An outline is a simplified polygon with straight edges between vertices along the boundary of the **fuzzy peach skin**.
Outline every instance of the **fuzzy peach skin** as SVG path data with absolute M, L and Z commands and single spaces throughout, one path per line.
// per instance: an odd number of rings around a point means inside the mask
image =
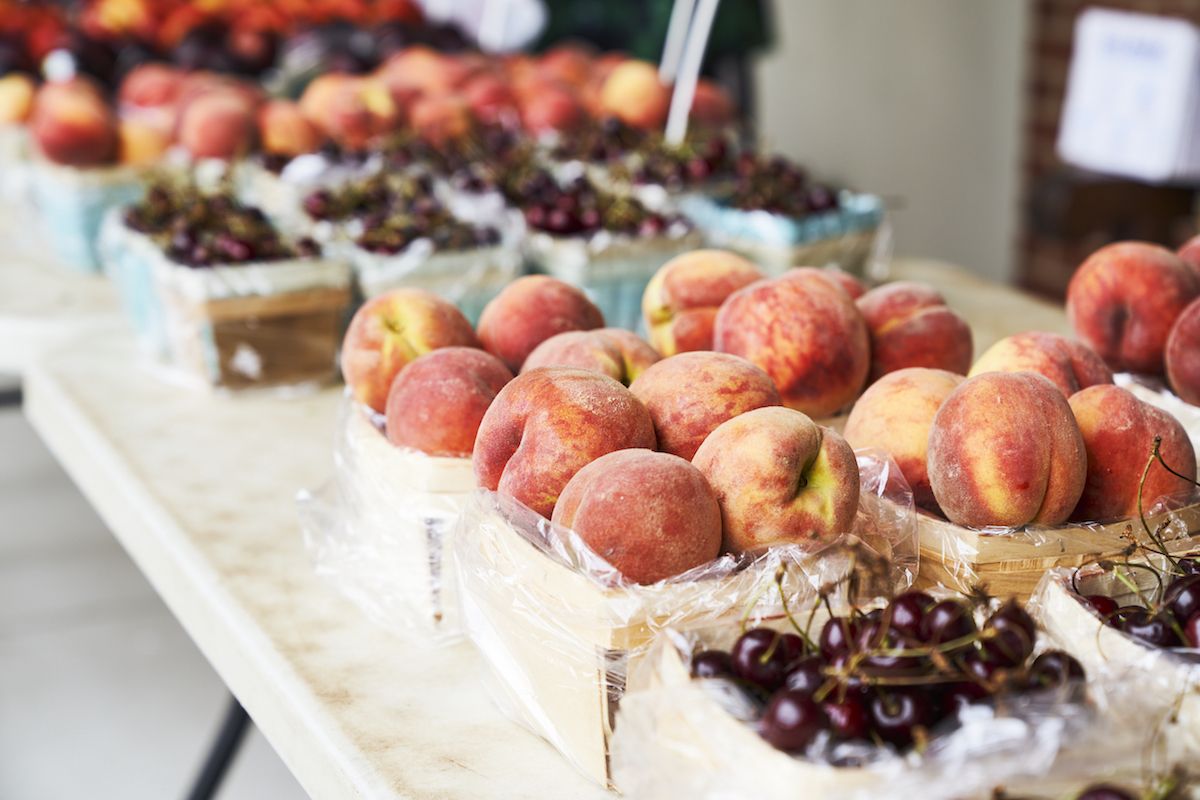
M 119 126 L 119 150 L 118 159 L 120 163 L 143 166 L 156 163 L 164 157 L 171 144 L 170 135 L 159 126 L 136 118 L 121 119 Z
M 772 378 L 782 397 L 784 405 L 818 418 L 831 415 L 850 404 L 862 390 L 870 364 L 868 329 L 863 316 L 848 295 L 827 278 L 795 270 L 778 279 L 760 281 L 735 292 L 720 307 L 714 325 L 714 349 L 743 357 L 760 367 Z
M 607 453 L 630 448 L 655 449 L 656 440 L 649 412 L 623 385 L 608 377 L 592 371 L 554 366 L 523 373 L 502 389 L 484 416 L 478 432 L 472 458 L 477 485 L 514 498 L 549 519 L 563 489 L 579 470 Z
M 766 407 L 744 413 L 721 424 L 703 441 L 692 462 L 703 473 L 716 493 L 722 512 L 725 549 L 736 554 L 781 544 L 819 547 L 850 531 L 858 509 L 860 480 L 856 458 L 849 444 L 838 433 L 818 425 L 801 412 L 781 407 Z
M 555 278 L 537 275 L 522 277 L 509 284 L 484 307 L 478 325 L 478 332 L 485 348 L 506 363 L 515 372 L 519 372 L 526 359 L 538 345 L 557 334 L 568 331 L 592 330 L 604 326 L 603 314 L 581 290 Z
M 386 432 L 388 440 L 396 446 L 415 448 L 431 455 L 470 458 L 477 433 L 484 414 L 498 393 L 514 376 L 500 360 L 482 350 L 470 347 L 445 347 L 420 356 L 400 370 L 391 386 L 386 403 Z
M 1197 276 L 1200 276 L 1200 235 L 1196 235 L 1183 244 L 1176 252 L 1176 255 L 1188 265 Z
M 11 73 L 0 78 L 0 125 L 17 124 L 26 122 L 32 112 L 36 89 L 36 85 L 32 77 L 19 73 Z
M 257 121 L 262 149 L 266 153 L 293 157 L 315 152 L 321 145 L 324 138 L 320 130 L 305 117 L 298 104 L 291 101 L 278 99 L 267 102 L 258 111 Z
M 385 85 L 375 79 L 336 73 L 318 76 L 306 88 L 299 101 L 300 108 L 305 117 L 326 136 L 345 148 L 355 151 L 365 149 L 380 137 L 395 130 L 401 122 L 402 114 Z
M 590 548 L 620 572 L 628 580 L 645 585 L 670 578 L 714 560 L 720 554 L 722 539 L 721 511 L 715 495 L 704 476 L 690 462 L 670 454 L 643 449 L 626 449 L 604 455 L 579 470 L 564 487 L 553 512 L 553 522 L 574 530 Z
M 878 448 L 890 454 L 912 490 L 915 502 L 924 509 L 939 511 L 930 483 L 927 467 L 929 436 L 935 415 L 945 400 L 964 380 L 963 376 L 948 371 L 919 367 L 896 370 L 884 376 L 866 390 L 853 407 L 845 425 L 844 436 L 853 449 Z
M 1174 324 L 1168 339 L 1165 354 L 1165 363 L 1168 380 L 1172 389 L 1180 398 L 1194 405 L 1200 405 L 1200 298 L 1185 308 Z
M 1192 271 L 1178 256 L 1159 246 L 1141 242 L 1121 242 L 1098 249 L 1077 269 L 1069 284 L 1067 294 L 1067 312 L 1076 334 L 1091 347 L 1115 370 L 1154 374 L 1162 374 L 1165 344 L 1173 322 L 1187 305 L 1200 293 L 1200 275 Z
M 729 124 L 735 117 L 735 108 L 733 102 L 727 93 L 719 85 L 701 78 L 696 87 L 691 110 L 691 117 L 698 124 L 718 127 Z
M 740 357 L 714 352 L 689 352 L 669 357 L 650 367 L 631 386 L 631 391 L 648 409 L 654 422 L 660 450 L 691 460 L 710 433 L 727 420 L 757 408 L 781 405 L 781 398 L 774 384 L 764 371 Z
M 166 109 L 176 105 L 182 96 L 186 81 L 186 72 L 166 64 L 152 62 L 139 65 L 131 70 L 122 80 L 118 93 L 118 101 L 122 115 L 132 111 L 143 111 L 149 109 Z
M 254 109 L 240 93 L 221 89 L 207 93 L 190 102 L 184 110 L 179 122 L 178 141 L 194 158 L 234 159 L 247 153 L 256 142 L 257 128 Z
M 40 151 L 47 159 L 59 164 L 82 167 L 111 164 L 117 156 L 119 140 L 117 122 L 109 106 L 94 85 L 85 79 L 77 78 L 66 82 L 46 84 L 37 92 L 30 121 L 30 135 Z
M 651 344 L 665 356 L 683 352 L 712 349 L 713 327 L 718 308 L 732 293 L 764 277 L 752 262 L 732 252 L 710 249 L 702 249 L 681 254 L 664 264 L 651 279 L 643 294 L 642 308 Z
M 925 367 L 963 374 L 970 368 L 973 351 L 972 333 L 966 322 L 946 306 L 943 296 L 931 286 L 915 282 L 899 281 L 878 287 L 862 295 L 856 302 L 868 325 L 871 343 L 871 368 L 869 382 L 873 382 L 890 372 L 909 367 Z
M 455 95 L 419 97 L 409 108 L 409 124 L 414 133 L 425 141 L 438 145 L 460 138 L 469 133 L 472 124 L 469 107 L 463 99 Z
M 530 133 L 539 134 L 555 131 L 568 131 L 578 127 L 586 118 L 583 108 L 573 93 L 561 86 L 548 82 L 536 92 L 518 97 L 518 107 L 522 127 Z
M 403 367 L 421 355 L 443 347 L 480 347 L 480 343 L 468 320 L 454 305 L 432 293 L 420 289 L 403 288 L 386 293 L 368 301 L 355 313 L 344 338 L 341 354 L 341 366 L 343 375 L 355 398 L 379 413 L 385 413 L 388 393 L 397 374 Z
M 957 524 L 978 528 L 992 526 L 1057 525 L 1066 521 L 1076 506 L 1086 481 L 1087 459 L 1083 438 L 1065 397 L 1048 378 L 1033 372 L 990 372 L 966 380 L 946 398 L 934 419 L 928 443 L 928 474 L 935 499 L 947 518 Z
M 835 267 L 810 268 L 799 268 L 788 273 L 803 272 L 810 270 L 831 280 L 841 287 L 852 299 L 857 300 L 868 291 L 866 286 L 859 280 L 845 271 Z
M 1112 372 L 1098 355 L 1086 345 L 1054 333 L 1030 331 L 1014 335 L 998 341 L 978 359 L 969 372 L 971 377 L 988 372 L 1012 372 L 1027 371 L 1039 373 L 1051 380 L 1067 398 L 1084 388 L 1100 384 L 1111 384 L 1113 380 Z
M 1175 476 L 1156 462 L 1150 469 L 1142 492 L 1143 508 L 1148 513 L 1159 498 L 1190 494 L 1196 477 L 1196 455 L 1183 425 L 1169 413 L 1142 401 L 1125 389 L 1112 385 L 1099 385 L 1082 390 L 1071 397 L 1069 403 L 1081 431 L 1087 453 L 1087 477 L 1084 491 L 1070 518 L 1079 521 L 1106 521 L 1137 516 L 1138 512 L 1138 488 L 1152 451 L 1155 436 L 1162 437 L 1160 453 L 1170 467 L 1187 476 L 1188 481 Z
M 604 113 L 617 117 L 629 125 L 649 130 L 660 130 L 665 124 L 671 97 L 671 90 L 659 80 L 657 67 L 647 62 L 630 59 L 613 68 L 603 83 L 600 95 L 600 103 Z
M 539 367 L 562 366 L 593 370 L 609 376 L 628 386 L 650 366 L 660 360 L 660 356 L 652 347 L 630 331 L 617 328 L 603 328 L 590 331 L 570 331 L 558 334 L 543 342 L 529 355 L 522 367 L 522 373 Z

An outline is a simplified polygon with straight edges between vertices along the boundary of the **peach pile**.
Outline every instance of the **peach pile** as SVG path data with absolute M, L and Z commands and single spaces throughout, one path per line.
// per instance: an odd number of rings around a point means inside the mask
M 901 281 L 884 285 L 863 294 L 856 302 L 870 330 L 871 364 L 869 381 L 873 382 L 892 371 L 912 367 L 923 367 L 964 374 L 970 366 L 973 350 L 971 331 L 965 322 L 947 306 L 941 294 L 927 285 L 911 282 Z
M 736 254 L 720 250 L 697 250 L 682 254 L 670 260 L 657 271 L 644 291 L 642 307 L 650 342 L 664 357 L 683 352 L 712 349 L 714 321 L 719 307 L 733 293 L 764 277 L 753 263 Z
M 554 335 L 569 331 L 585 331 L 604 327 L 603 314 L 580 290 L 562 281 L 546 276 L 527 276 L 518 279 L 507 286 L 483 309 L 478 326 L 479 337 L 486 349 L 517 372 L 536 347 Z
M 969 377 L 988 372 L 1036 372 L 1047 378 L 1068 398 L 1080 390 L 1099 384 L 1112 384 L 1112 373 L 1095 351 L 1083 344 L 1053 333 L 1032 331 L 1011 336 L 1001 340 L 986 351 L 971 368 Z

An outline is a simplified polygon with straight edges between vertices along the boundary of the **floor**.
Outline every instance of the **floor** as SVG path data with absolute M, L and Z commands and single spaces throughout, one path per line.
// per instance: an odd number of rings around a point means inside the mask
M 226 696 L 223 684 L 16 409 L 0 410 L 0 798 L 7 800 L 54 800 L 86 797 L 90 800 L 160 800 L 183 797 L 222 716 Z M 252 729 L 218 796 L 219 800 L 290 800 L 306 796 L 260 733 Z

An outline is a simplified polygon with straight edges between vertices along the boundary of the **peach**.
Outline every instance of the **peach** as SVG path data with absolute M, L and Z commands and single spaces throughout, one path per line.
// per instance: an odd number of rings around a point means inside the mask
M 413 448 L 435 456 L 470 457 L 483 416 L 497 394 L 514 376 L 500 360 L 482 350 L 470 347 L 443 347 L 416 358 L 401 369 L 391 385 L 386 404 L 386 433 L 389 441 L 396 446 Z
M 97 89 L 88 80 L 77 78 L 66 82 L 46 84 L 37 92 L 30 121 L 30 135 L 42 154 L 51 161 L 61 164 L 82 167 L 110 164 L 116 158 L 118 150 L 118 130 L 117 121 L 108 105 Z
M 629 581 L 644 584 L 665 580 L 714 560 L 720 553 L 722 538 L 721 510 L 713 491 L 702 474 L 690 462 L 673 455 L 642 449 L 627 449 L 606 454 L 580 469 L 565 486 L 554 509 L 553 522 L 574 530 L 593 552 L 602 557 Z
M 1167 376 L 1171 387 L 1176 394 L 1185 401 L 1194 405 L 1200 405 L 1200 298 L 1187 306 L 1177 319 L 1171 330 L 1167 343 L 1165 354 L 1165 361 Z
M 1086 345 L 1053 333 L 1032 331 L 1011 336 L 997 342 L 982 355 L 968 373 L 971 377 L 987 372 L 1012 372 L 1027 371 L 1039 373 L 1051 380 L 1067 398 L 1082 389 L 1099 384 L 1111 384 L 1114 380 L 1111 372 L 1100 357 Z
M 1066 398 L 1048 378 L 1033 372 L 991 372 L 969 378 L 950 394 L 936 414 L 930 431 L 928 449 L 928 474 L 935 499 L 947 518 L 957 524 L 978 528 L 992 526 L 1057 525 L 1066 522 L 1082 494 L 1088 465 L 1084 441 Z
M 118 93 L 118 101 L 123 113 L 130 110 L 161 109 L 174 106 L 181 100 L 186 82 L 186 73 L 179 69 L 162 63 L 152 62 L 138 65 L 128 73 L 122 81 Z
M 659 354 L 649 345 L 630 331 L 617 328 L 603 328 L 589 331 L 569 331 L 554 335 L 537 346 L 524 362 L 521 372 L 541 367 L 573 367 L 600 372 L 628 386 L 649 367 L 660 360 Z
M 469 133 L 472 123 L 469 109 L 465 102 L 457 96 L 431 96 L 418 98 L 409 109 L 409 123 L 414 132 L 421 138 L 433 144 L 442 144 L 462 137 Z
M 319 76 L 307 87 L 299 102 L 303 115 L 328 137 L 346 149 L 358 151 L 365 149 L 381 136 L 391 132 L 398 127 L 401 117 L 399 110 L 385 86 L 377 81 L 357 76 L 334 73 Z
M 717 127 L 727 125 L 733 121 L 735 114 L 734 104 L 728 95 L 722 88 L 708 80 L 702 79 L 697 83 L 691 109 L 691 117 L 697 124 Z
M 552 80 L 576 87 L 582 87 L 590 78 L 594 59 L 592 53 L 584 46 L 573 44 L 554 46 L 539 57 L 536 67 L 538 73 Z
M 267 153 L 293 157 L 314 152 L 320 147 L 323 139 L 321 132 L 304 115 L 298 104 L 287 100 L 271 100 L 259 109 L 257 122 L 262 149 Z
M 675 257 L 661 267 L 646 287 L 642 301 L 643 314 L 652 345 L 665 356 L 687 351 L 711 350 L 713 342 L 713 324 L 719 307 L 730 294 L 764 277 L 752 262 L 731 252 L 719 250 L 695 250 Z
M 1200 277 L 1200 235 L 1196 235 L 1183 244 L 1175 253 L 1182 260 Z
M 669 357 L 650 367 L 631 386 L 631 391 L 648 409 L 654 422 L 660 449 L 690 460 L 710 433 L 725 421 L 756 408 L 781 405 L 781 399 L 775 385 L 764 371 L 744 359 L 723 353 L 705 352 L 688 352 Z
M 523 373 L 503 388 L 483 417 L 473 452 L 473 466 L 478 485 L 515 499 L 549 519 L 562 492 L 576 472 L 605 454 L 629 448 L 654 449 L 656 442 L 652 422 L 646 408 L 620 383 L 596 372 L 564 367 L 547 367 Z
M 424 290 L 405 288 L 392 291 L 369 300 L 355 313 L 345 334 L 341 354 L 341 364 L 343 375 L 355 398 L 377 412 L 384 414 L 389 391 L 397 373 L 407 364 L 423 354 L 442 347 L 480 347 L 479 342 L 467 319 L 452 303 Z
M 463 96 L 471 115 L 482 122 L 489 124 L 499 124 L 517 116 L 516 98 L 510 86 L 503 80 L 495 75 L 483 74 L 474 78 L 464 87 Z
M 923 508 L 939 511 L 931 486 L 927 466 L 929 435 L 936 414 L 945 400 L 964 380 L 961 375 L 942 370 L 919 367 L 911 367 L 889 373 L 870 386 L 856 402 L 846 422 L 843 436 L 854 449 L 877 448 L 888 453 L 896 463 L 913 493 L 914 501 Z
M 202 95 L 187 105 L 182 114 L 179 125 L 178 142 L 195 158 L 235 159 L 247 153 L 254 144 L 257 131 L 253 108 L 241 95 L 225 90 L 217 90 Z
M 519 97 L 519 112 L 522 127 L 529 132 L 535 134 L 557 131 L 568 131 L 577 127 L 586 117 L 578 101 L 572 93 L 559 86 L 551 84 L 543 87 L 539 92 Z
M 170 135 L 160 126 L 134 118 L 121 120 L 119 124 L 119 163 L 142 166 L 157 163 L 166 153 L 171 144 Z
M 1163 371 L 1164 350 L 1171 326 L 1180 313 L 1200 292 L 1200 275 L 1192 271 L 1178 256 L 1159 246 L 1141 242 L 1119 242 L 1099 249 L 1086 259 L 1072 277 L 1067 290 L 1067 312 L 1076 334 L 1091 347 L 1115 370 L 1159 374 Z
M 1187 496 L 1191 494 L 1196 476 L 1196 455 L 1185 428 L 1171 414 L 1142 401 L 1125 389 L 1112 385 L 1096 385 L 1074 394 L 1069 401 L 1083 437 L 1087 455 L 1087 477 L 1083 493 L 1071 516 L 1077 521 L 1106 521 L 1137 516 L 1139 487 L 1151 454 L 1155 437 L 1161 437 L 1160 454 L 1171 468 L 1187 476 L 1186 480 L 1173 475 L 1157 462 L 1151 466 L 1142 490 L 1143 510 L 1150 512 L 1157 500 L 1177 495 Z
M 782 407 L 764 407 L 736 416 L 717 427 L 703 442 L 692 461 L 707 478 L 721 504 L 725 549 L 737 554 L 779 544 L 793 544 L 815 548 L 831 542 L 851 530 L 858 509 L 860 478 L 856 458 L 849 444 L 834 431 L 817 425 L 803 413 Z
M 406 48 L 387 59 L 375 73 L 387 88 L 396 102 L 405 105 L 420 96 L 446 95 L 469 79 L 474 71 L 471 65 L 459 59 L 444 56 L 422 44 Z
M 520 278 L 506 286 L 483 310 L 478 325 L 479 336 L 485 349 L 505 362 L 514 372 L 520 370 L 524 362 L 537 346 L 551 337 L 562 332 L 591 330 L 604 327 L 603 315 L 582 291 L 562 281 L 546 276 L 533 275 Z
M 838 285 L 853 299 L 858 300 L 868 291 L 866 286 L 860 280 L 839 268 L 830 266 L 821 268 L 802 267 L 791 270 L 786 274 L 812 271 L 824 276 Z
M 931 286 L 915 282 L 899 281 L 878 287 L 862 295 L 856 302 L 868 325 L 871 343 L 871 369 L 869 381 L 873 382 L 889 372 L 909 367 L 923 367 L 963 374 L 970 368 L 973 350 L 972 333 L 964 320 L 947 307 L 941 294 Z
M 19 73 L 11 73 L 0 77 L 0 125 L 20 124 L 28 120 L 32 112 L 36 90 L 36 85 L 32 77 Z
M 601 109 L 607 114 L 615 116 L 631 126 L 652 130 L 661 129 L 665 124 L 671 97 L 671 90 L 659 80 L 657 68 L 648 62 L 630 59 L 613 68 L 603 83 L 600 96 Z
M 714 328 L 714 350 L 742 356 L 765 370 L 775 383 L 786 406 L 816 417 L 832 415 L 852 402 L 862 390 L 871 363 L 867 324 L 852 299 L 828 278 L 796 270 L 786 276 L 749 285 L 728 297 L 717 313 Z

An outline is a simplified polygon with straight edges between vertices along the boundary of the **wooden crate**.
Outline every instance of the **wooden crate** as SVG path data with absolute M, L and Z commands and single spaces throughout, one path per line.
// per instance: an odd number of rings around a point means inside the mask
M 918 586 L 944 585 L 959 591 L 967 591 L 977 584 L 985 584 L 990 592 L 998 596 L 1029 597 L 1046 571 L 1056 567 L 1075 567 L 1096 559 L 1116 557 L 1131 544 L 1131 536 L 1139 542 L 1149 541 L 1138 519 L 1088 526 L 1070 526 L 1037 530 L 993 533 L 966 528 L 922 512 L 918 522 L 921 556 Z M 1194 503 L 1174 512 L 1186 526 L 1191 535 L 1166 542 L 1171 552 L 1182 552 L 1197 548 L 1196 536 L 1200 534 L 1200 503 Z M 1168 513 L 1147 517 L 1148 524 L 1154 529 L 1168 518 Z

